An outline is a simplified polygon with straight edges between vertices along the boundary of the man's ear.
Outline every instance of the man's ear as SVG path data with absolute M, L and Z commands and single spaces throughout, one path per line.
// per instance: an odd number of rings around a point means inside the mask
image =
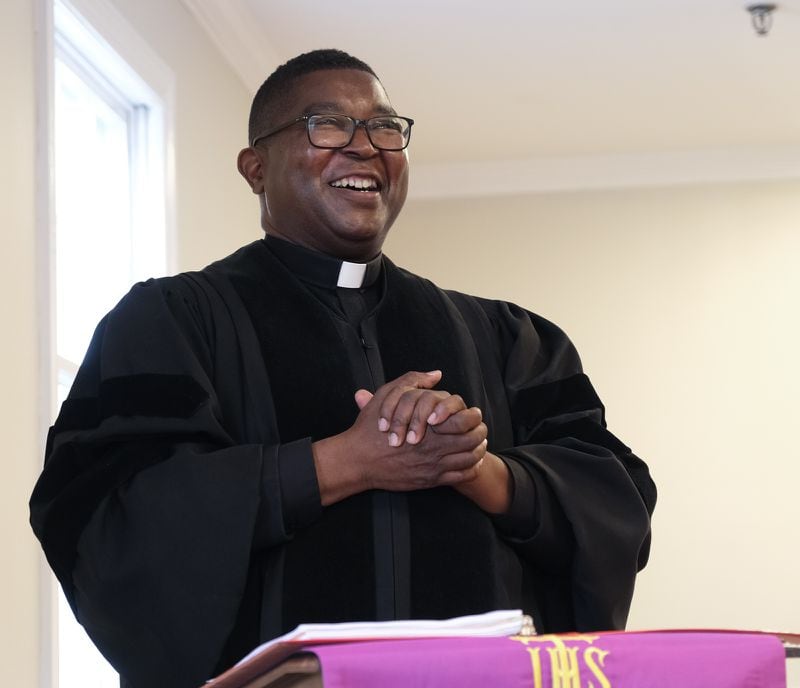
M 240 173 L 247 182 L 255 194 L 262 194 L 264 190 L 263 177 L 263 167 L 260 154 L 252 147 L 248 147 L 241 150 L 237 159 L 237 166 Z

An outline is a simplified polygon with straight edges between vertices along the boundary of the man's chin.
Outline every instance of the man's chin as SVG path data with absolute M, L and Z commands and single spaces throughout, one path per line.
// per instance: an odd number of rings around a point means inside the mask
M 343 259 L 354 261 L 366 261 L 376 256 L 380 252 L 388 231 L 383 225 L 356 225 L 337 228 L 331 242 L 331 248 L 336 256 Z

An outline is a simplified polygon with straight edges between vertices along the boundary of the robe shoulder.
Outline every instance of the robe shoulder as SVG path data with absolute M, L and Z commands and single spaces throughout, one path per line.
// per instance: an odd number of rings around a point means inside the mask
M 241 419 L 247 417 L 240 370 L 245 370 L 231 320 L 197 274 L 186 274 L 137 284 L 98 325 L 76 381 L 49 434 L 44 468 L 31 497 L 31 523 L 78 619 L 107 658 L 132 685 L 196 686 L 213 673 L 239 615 L 253 552 L 260 540 L 286 541 L 281 499 L 264 504 L 264 494 L 281 495 L 277 446 L 239 440 Z M 218 361 L 228 361 L 223 371 Z

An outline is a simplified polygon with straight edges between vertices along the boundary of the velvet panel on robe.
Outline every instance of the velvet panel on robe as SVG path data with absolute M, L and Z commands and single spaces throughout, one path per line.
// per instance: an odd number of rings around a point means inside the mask
M 79 620 L 116 668 L 132 686 L 196 686 L 277 628 L 266 616 L 286 617 L 285 599 L 300 599 L 299 591 L 325 582 L 319 545 L 335 552 L 337 541 L 354 566 L 371 570 L 363 539 L 340 527 L 354 527 L 365 512 L 362 495 L 335 509 L 321 509 L 317 501 L 300 520 L 287 523 L 282 498 L 278 443 L 346 427 L 357 411 L 350 405 L 328 427 L 288 429 L 298 416 L 284 410 L 299 402 L 284 378 L 299 367 L 264 360 L 263 331 L 258 334 L 231 284 L 252 273 L 253 253 L 263 249 L 251 245 L 207 271 L 139 284 L 100 324 L 72 390 L 50 434 L 45 469 L 31 500 L 32 524 Z M 490 609 L 503 597 L 534 612 L 543 630 L 618 628 L 624 625 L 636 571 L 646 562 L 655 492 L 643 463 L 605 429 L 602 406 L 582 372 L 574 348 L 555 325 L 512 305 L 444 292 L 386 262 L 386 295 L 378 316 L 386 380 L 409 369 L 442 368 L 459 393 L 483 408 L 491 431 L 490 450 L 512 458 L 548 489 L 569 523 L 569 533 L 550 533 L 545 521 L 525 540 L 504 537 L 487 517 L 453 491 L 443 488 L 410 494 L 411 585 L 414 616 L 441 616 Z M 499 557 L 518 573 L 518 581 L 503 580 L 480 598 L 480 584 Z M 265 313 L 276 312 L 299 293 L 296 285 L 264 298 Z M 553 563 L 547 551 L 559 535 L 573 543 L 570 559 Z M 432 339 L 401 325 L 422 312 L 440 338 Z M 459 579 L 468 597 L 460 606 L 441 583 Z M 323 384 L 319 389 L 328 407 L 341 388 Z M 301 307 L 274 315 L 276 325 L 303 312 Z M 289 341 L 281 335 L 272 344 L 278 352 Z M 336 614 L 368 613 L 368 608 L 340 611 Z M 327 615 L 324 607 L 312 607 L 307 613 Z M 451 563 L 461 554 L 457 574 Z M 278 628 L 296 621 L 282 618 Z

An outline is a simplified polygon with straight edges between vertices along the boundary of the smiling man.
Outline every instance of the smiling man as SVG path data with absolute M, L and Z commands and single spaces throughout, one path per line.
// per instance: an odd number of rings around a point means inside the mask
M 388 231 L 404 204 L 408 181 L 408 163 L 405 151 L 410 135 L 412 121 L 395 113 L 381 84 L 371 72 L 354 69 L 316 71 L 299 76 L 279 103 L 252 111 L 250 127 L 251 146 L 240 153 L 239 169 L 262 201 L 262 226 L 268 234 L 325 254 L 354 261 L 367 261 L 377 256 Z M 256 97 L 256 105 L 263 99 L 276 97 L 267 84 Z
M 532 614 L 540 631 L 594 630 L 624 627 L 636 574 L 647 559 L 655 490 L 645 465 L 605 428 L 602 407 L 569 340 L 555 325 L 514 305 L 446 291 L 396 266 L 380 250 L 406 199 L 411 119 L 398 115 L 370 66 L 340 51 L 322 49 L 290 60 L 266 80 L 253 100 L 248 147 L 239 153 L 238 169 L 260 201 L 263 237 L 204 270 L 140 284 L 100 323 L 73 388 L 49 436 L 45 469 L 31 500 L 32 524 L 79 620 L 129 686 L 197 686 L 257 645 L 304 622 L 439 618 L 518 606 Z

